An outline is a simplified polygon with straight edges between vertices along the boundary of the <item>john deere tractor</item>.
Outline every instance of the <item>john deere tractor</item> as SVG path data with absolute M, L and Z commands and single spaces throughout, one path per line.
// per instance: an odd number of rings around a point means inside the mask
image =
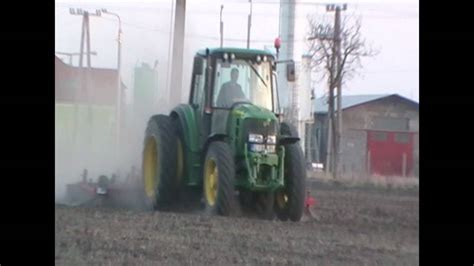
M 178 105 L 167 115 L 154 115 L 149 120 L 145 135 L 143 157 L 143 183 L 146 202 L 150 209 L 160 209 L 180 200 L 180 192 L 184 188 L 194 187 L 200 192 L 207 212 L 225 216 L 232 215 L 240 206 L 249 206 L 255 209 L 263 218 L 272 219 L 276 216 L 281 220 L 299 221 L 303 213 L 306 175 L 304 158 L 297 133 L 293 126 L 283 121 L 280 113 L 276 74 L 275 70 L 278 63 L 287 63 L 288 81 L 294 81 L 294 62 L 278 62 L 272 53 L 262 50 L 231 48 L 217 48 L 198 51 L 194 58 L 190 97 L 188 103 Z

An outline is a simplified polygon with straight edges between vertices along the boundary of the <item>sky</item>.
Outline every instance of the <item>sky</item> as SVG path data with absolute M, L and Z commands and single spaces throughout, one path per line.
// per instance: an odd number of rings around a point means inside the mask
M 419 102 L 419 4 L 416 0 L 385 1 L 349 0 L 347 1 L 334 1 L 330 3 L 348 3 L 348 9 L 342 15 L 360 15 L 362 19 L 362 33 L 367 42 L 380 51 L 376 57 L 363 59 L 360 74 L 347 81 L 343 89 L 343 95 L 396 93 Z M 105 8 L 120 15 L 123 24 L 122 63 L 122 78 L 129 89 L 133 86 L 133 67 L 144 62 L 152 66 L 158 59 L 159 79 L 159 88 L 166 88 L 169 74 L 169 50 L 173 0 L 123 1 L 104 0 L 96 1 L 61 0 L 56 1 L 55 20 L 55 51 L 60 52 L 80 52 L 81 17 L 69 14 L 69 7 L 75 7 L 94 12 L 98 8 Z M 224 5 L 223 15 L 224 27 L 224 46 L 246 47 L 247 34 L 247 17 L 251 7 L 247 0 L 223 0 L 219 1 L 203 0 L 188 0 L 185 35 L 183 76 L 185 85 L 182 89 L 182 102 L 187 101 L 193 57 L 196 51 L 202 48 L 219 46 L 219 21 L 220 5 Z M 118 24 L 116 17 L 105 15 L 101 17 L 91 17 L 91 49 L 99 54 L 92 57 L 92 67 L 115 68 L 117 60 L 116 40 Z M 273 40 L 278 36 L 279 26 L 279 0 L 254 0 L 250 47 L 262 49 L 266 46 L 273 46 Z M 299 61 L 306 50 L 305 40 L 308 30 L 307 15 L 326 16 L 334 16 L 326 11 L 322 2 L 311 0 L 296 0 L 296 11 L 294 60 Z M 325 92 L 325 81 L 315 87 L 316 96 L 320 98 Z M 127 101 L 132 101 L 131 92 L 127 91 Z M 167 96 L 168 91 L 159 91 Z M 73 64 L 79 64 L 76 57 Z

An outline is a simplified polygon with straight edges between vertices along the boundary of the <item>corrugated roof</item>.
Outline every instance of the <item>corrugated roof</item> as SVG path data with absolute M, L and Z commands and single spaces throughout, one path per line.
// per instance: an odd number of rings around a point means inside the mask
M 342 96 L 342 109 L 346 109 L 351 107 L 369 102 L 377 100 L 391 96 L 396 96 L 407 100 L 417 104 L 419 104 L 409 99 L 407 99 L 397 94 L 381 94 L 377 95 L 350 95 Z M 315 100 L 315 104 L 314 109 L 316 113 L 327 113 L 328 110 L 327 97 L 322 97 Z

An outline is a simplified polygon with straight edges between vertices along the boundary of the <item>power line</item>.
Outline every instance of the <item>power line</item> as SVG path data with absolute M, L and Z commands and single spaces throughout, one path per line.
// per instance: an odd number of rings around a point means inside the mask
M 389 9 L 391 10 L 383 9 L 379 10 L 375 8 L 373 8 L 366 10 L 360 10 L 362 17 L 370 17 L 385 18 L 392 19 L 398 17 L 395 15 L 391 15 L 387 16 L 381 15 L 364 15 L 363 12 L 369 12 L 377 11 L 383 13 L 395 13 L 401 16 L 399 17 L 401 18 L 414 17 L 418 17 L 415 12 L 405 12 L 397 10 Z M 251 14 L 254 16 L 262 16 L 269 17 L 267 16 L 284 17 L 291 17 L 288 15 L 282 16 L 278 13 L 257 13 L 259 12 Z M 203 11 L 191 10 L 189 15 L 198 14 L 217 14 L 213 11 Z M 228 15 L 240 15 L 244 16 L 248 15 L 248 12 L 226 11 L 225 14 Z M 326 12 L 320 11 L 316 11 L 311 14 L 318 14 L 322 15 Z M 155 11 L 148 9 L 144 11 L 150 12 Z M 70 8 L 62 6 L 61 8 Z M 299 19 L 304 19 L 302 18 L 296 18 Z M 260 2 L 255 2 L 258 3 Z M 247 4 L 249 3 L 244 3 Z M 311 4 L 314 5 L 316 4 Z

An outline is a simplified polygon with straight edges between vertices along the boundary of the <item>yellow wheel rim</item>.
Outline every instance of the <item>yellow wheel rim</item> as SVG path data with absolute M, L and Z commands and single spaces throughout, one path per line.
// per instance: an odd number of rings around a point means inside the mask
M 280 191 L 276 193 L 276 197 L 278 206 L 283 209 L 287 205 L 288 201 L 288 197 L 286 193 L 284 191 Z
M 216 163 L 214 159 L 212 158 L 208 158 L 205 163 L 204 180 L 204 187 L 206 200 L 208 204 L 208 205 L 213 206 L 215 205 L 217 196 L 218 178 L 218 171 Z
M 147 197 L 151 198 L 155 197 L 155 190 L 159 183 L 159 179 L 155 177 L 159 169 L 159 165 L 158 163 L 159 155 L 157 147 L 157 143 L 153 137 L 149 137 L 146 143 L 145 147 L 143 163 L 144 175 L 144 180 L 145 192 Z
M 181 182 L 182 177 L 184 168 L 184 161 L 183 146 L 181 141 L 178 137 L 177 144 L 177 180 L 179 185 Z

